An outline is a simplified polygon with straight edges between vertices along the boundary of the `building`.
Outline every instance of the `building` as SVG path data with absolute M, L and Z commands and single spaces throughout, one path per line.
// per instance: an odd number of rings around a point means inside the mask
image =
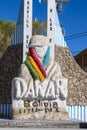
M 74 57 L 77 62 L 82 69 L 86 72 L 87 72 L 87 48 L 85 49 L 78 54 Z

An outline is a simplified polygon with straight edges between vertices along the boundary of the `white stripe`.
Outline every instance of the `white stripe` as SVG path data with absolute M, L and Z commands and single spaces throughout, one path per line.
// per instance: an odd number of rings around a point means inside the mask
M 75 106 L 74 110 L 75 108 L 75 119 L 77 119 L 78 115 L 77 114 L 78 106 Z
M 84 106 L 80 106 L 82 107 L 81 111 L 82 117 L 82 121 L 84 121 Z
M 76 118 L 74 116 L 74 108 L 76 107 L 72 106 L 72 118 Z
M 87 106 L 85 106 L 85 121 L 87 121 Z

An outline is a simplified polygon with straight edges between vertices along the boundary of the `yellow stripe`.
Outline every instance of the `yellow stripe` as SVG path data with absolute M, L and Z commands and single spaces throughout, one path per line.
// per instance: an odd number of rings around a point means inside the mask
M 28 59 L 33 67 L 37 73 L 41 81 L 43 81 L 45 78 L 40 70 L 34 60 L 30 55 L 28 58 Z

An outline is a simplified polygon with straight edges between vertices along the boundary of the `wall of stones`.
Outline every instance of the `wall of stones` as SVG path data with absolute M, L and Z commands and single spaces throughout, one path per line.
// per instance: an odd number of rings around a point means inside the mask
M 65 48 L 57 46 L 55 47 L 56 55 L 55 57 L 57 62 L 61 65 L 61 69 L 63 74 L 67 79 L 68 77 L 68 94 L 67 105 L 87 105 L 87 73 L 82 70 L 75 60 L 71 54 L 69 49 L 67 48 Z
M 84 72 L 77 63 L 74 59 L 70 52 L 68 48 L 65 48 L 57 46 L 55 48 L 56 53 L 55 56 L 55 60 L 60 64 L 62 72 L 64 76 L 64 77 L 68 78 L 69 83 L 68 84 L 68 94 L 67 105 L 87 105 L 87 73 Z M 0 60 L 0 103 L 11 103 L 11 83 L 13 78 L 18 76 L 20 66 L 22 62 L 22 45 L 17 45 L 13 46 L 9 46 L 3 56 Z
M 11 103 L 11 85 L 12 79 L 18 75 L 19 71 L 20 65 L 22 62 L 22 46 L 20 45 L 17 45 L 13 46 L 9 46 L 5 52 L 0 60 L 0 103 Z

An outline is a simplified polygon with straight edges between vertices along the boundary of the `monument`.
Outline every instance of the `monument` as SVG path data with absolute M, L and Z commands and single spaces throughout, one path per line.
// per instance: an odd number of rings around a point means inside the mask
M 23 18 L 25 19 L 23 28 L 23 62 L 20 67 L 20 71 L 19 76 L 13 79 L 12 84 L 12 115 L 13 119 L 27 119 L 25 120 L 32 119 L 43 119 L 56 120 L 60 120 L 69 119 L 68 113 L 66 109 L 66 101 L 68 94 L 68 87 L 67 89 L 68 83 L 68 79 L 64 78 L 62 74 L 61 69 L 59 64 L 55 62 L 55 53 L 54 49 L 55 39 L 56 33 L 55 35 L 56 30 L 55 25 L 55 15 L 52 15 L 56 13 L 55 6 L 56 8 L 56 2 L 53 0 L 48 0 L 48 23 L 47 36 L 37 35 L 32 36 L 32 0 L 22 0 L 21 7 L 23 10 L 24 8 L 24 14 Z M 65 46 L 65 42 L 62 34 L 60 28 L 59 29 L 62 39 L 62 41 Z M 25 20 L 26 21 L 28 22 L 26 24 Z M 52 25 L 52 27 L 49 26 Z

